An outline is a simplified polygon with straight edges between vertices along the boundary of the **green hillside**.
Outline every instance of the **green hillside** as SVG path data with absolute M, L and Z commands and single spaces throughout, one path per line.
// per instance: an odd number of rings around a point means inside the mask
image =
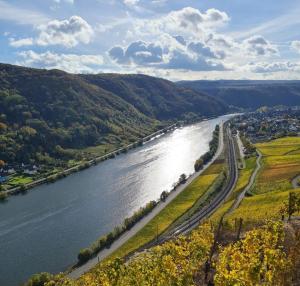
M 165 80 L 141 75 L 118 75 L 112 74 L 90 75 L 76 75 L 57 70 L 41 70 L 1 64 L 0 69 L 0 160 L 11 163 L 53 162 L 53 158 L 61 160 L 73 158 L 76 150 L 94 146 L 108 146 L 108 149 L 130 143 L 152 132 L 173 121 L 196 115 L 203 115 L 207 116 L 223 114 L 227 111 L 226 105 L 201 93 L 178 87 L 173 83 Z

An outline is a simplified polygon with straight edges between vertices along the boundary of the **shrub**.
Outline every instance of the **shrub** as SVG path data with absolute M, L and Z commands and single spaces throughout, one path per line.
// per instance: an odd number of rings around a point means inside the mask
M 6 200 L 8 196 L 7 195 L 6 193 L 0 192 L 0 201 L 2 201 Z
M 90 248 L 85 248 L 81 250 L 80 251 L 78 255 L 78 259 L 79 263 L 84 263 L 90 259 L 92 255 L 92 252 Z
M 42 273 L 33 275 L 29 280 L 24 286 L 44 286 L 45 284 L 46 283 L 52 280 L 52 275 L 49 273 L 44 272 Z

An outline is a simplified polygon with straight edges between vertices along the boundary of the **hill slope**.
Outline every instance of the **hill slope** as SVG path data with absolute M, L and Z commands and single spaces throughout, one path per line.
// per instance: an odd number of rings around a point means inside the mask
M 60 158 L 71 155 L 63 150 L 67 148 L 82 148 L 97 145 L 128 143 L 153 131 L 168 121 L 173 121 L 183 118 L 189 113 L 208 116 L 221 114 L 227 111 L 226 105 L 199 92 L 177 87 L 174 83 L 161 79 L 140 75 L 117 75 L 113 74 L 91 75 L 78 75 L 70 74 L 57 70 L 43 70 L 0 64 L 0 159 L 10 163 L 17 162 L 39 161 L 51 158 Z
M 204 81 L 198 80 L 200 81 L 185 81 L 177 82 L 178 86 L 189 88 L 202 92 L 223 101 L 230 105 L 243 108 L 256 109 L 262 106 L 271 106 L 282 105 L 291 106 L 300 105 L 300 81 L 258 81 L 236 80 Z

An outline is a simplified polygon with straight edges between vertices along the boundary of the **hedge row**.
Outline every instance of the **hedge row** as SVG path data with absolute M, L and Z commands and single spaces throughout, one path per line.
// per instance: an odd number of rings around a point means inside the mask
M 217 125 L 213 133 L 213 137 L 212 139 L 209 143 L 209 151 L 204 154 L 198 159 L 196 161 L 194 165 L 194 168 L 196 172 L 200 171 L 206 163 L 207 163 L 213 158 L 217 151 L 219 143 L 219 137 L 220 129 L 219 125 Z
M 115 227 L 115 229 L 106 235 L 101 237 L 89 247 L 81 250 L 78 255 L 78 263 L 79 265 L 84 263 L 94 256 L 103 249 L 109 246 L 125 232 L 129 230 L 139 221 L 145 216 L 152 211 L 157 204 L 157 201 L 151 201 L 144 206 L 146 207 L 142 207 L 137 211 L 130 217 L 125 219 L 122 225 Z

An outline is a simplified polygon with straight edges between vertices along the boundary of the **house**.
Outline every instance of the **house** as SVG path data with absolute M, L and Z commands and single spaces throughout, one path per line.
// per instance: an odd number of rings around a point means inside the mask
M 23 173 L 27 175 L 34 175 L 38 173 L 38 167 L 35 165 L 31 166 L 29 166 L 24 169 Z
M 5 176 L 0 175 L 0 183 L 3 183 L 7 181 L 7 177 Z

